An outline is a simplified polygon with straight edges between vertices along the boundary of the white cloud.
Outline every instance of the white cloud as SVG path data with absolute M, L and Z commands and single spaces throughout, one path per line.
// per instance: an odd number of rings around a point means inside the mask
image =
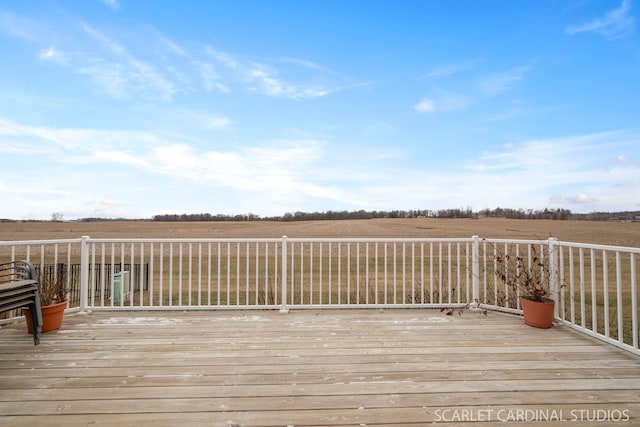
M 123 56 L 125 57 L 129 55 L 126 50 L 123 46 L 107 37 L 106 35 L 88 25 L 89 24 L 84 23 L 81 27 L 85 32 L 106 47 L 110 51 L 118 56 Z
M 145 168 L 149 167 L 149 163 L 143 158 L 138 155 L 129 152 L 112 150 L 113 151 L 103 150 L 98 150 L 93 153 L 92 159 L 99 162 L 106 161 L 125 164 L 130 166 L 141 167 Z
M 4 118 L 0 117 L 0 135 L 6 143 L 10 142 L 17 148 L 33 149 L 37 147 L 44 147 L 49 154 L 55 147 L 73 152 L 87 152 L 103 150 L 112 147 L 119 147 L 131 145 L 152 145 L 160 143 L 161 139 L 152 133 L 137 131 L 61 128 L 23 125 Z
M 451 193 L 460 192 L 474 199 L 473 203 L 460 201 L 478 206 L 504 206 L 542 209 L 549 203 L 579 211 L 602 210 L 628 210 L 629 202 L 640 195 L 635 182 L 640 182 L 640 168 L 610 168 L 608 152 L 619 150 L 624 147 L 630 149 L 640 143 L 640 134 L 636 131 L 617 131 L 542 140 L 533 140 L 510 144 L 498 150 L 484 153 L 475 160 L 463 164 L 468 173 L 458 171 L 456 176 L 444 176 L 452 182 Z
M 569 199 L 569 201 L 573 200 L 574 203 L 585 204 L 589 204 L 597 202 L 598 199 L 589 196 L 585 194 L 580 194 L 571 199 Z
M 92 76 L 96 82 L 100 83 L 107 93 L 117 98 L 129 97 L 131 91 L 152 99 L 168 101 L 177 91 L 173 84 L 158 72 L 154 66 L 146 62 L 139 60 L 129 53 L 126 48 L 87 24 L 83 24 L 82 28 L 88 34 L 103 45 L 110 52 L 115 55 L 114 59 L 100 57 L 97 51 L 90 54 L 83 54 L 78 56 L 77 61 L 80 65 L 77 68 L 78 72 Z
M 638 161 L 634 159 L 624 155 L 616 155 L 618 156 L 611 157 L 610 160 L 612 163 L 624 166 L 634 166 L 638 165 Z
M 240 68 L 238 62 L 230 55 L 224 52 L 219 51 L 212 48 L 209 46 L 205 46 L 205 53 L 225 66 L 231 69 L 236 69 Z
M 473 104 L 473 100 L 466 96 L 456 93 L 450 92 L 437 88 L 432 90 L 432 98 L 425 98 L 413 107 L 417 112 L 424 113 L 430 113 L 438 111 L 445 112 L 450 112 L 462 110 Z
M 43 148 L 51 142 L 55 143 L 60 151 L 59 155 L 50 159 L 59 162 L 72 162 L 78 167 L 85 165 L 103 165 L 108 162 L 155 174 L 198 181 L 201 185 L 207 183 L 251 192 L 258 191 L 283 191 L 302 188 L 313 189 L 314 194 L 323 192 L 308 180 L 308 166 L 320 156 L 322 144 L 314 140 L 277 141 L 268 145 L 235 148 L 231 147 L 226 150 L 205 150 L 197 148 L 195 142 L 187 143 L 176 142 L 181 138 L 174 136 L 172 140 L 166 140 L 152 133 L 113 130 L 75 129 L 58 129 L 20 125 L 0 118 L 0 136 L 11 137 L 14 141 L 3 151 L 19 155 L 39 156 L 46 153 L 34 149 L 31 140 L 36 140 Z M 227 118 L 212 116 L 208 118 L 204 116 L 197 119 L 213 120 L 213 127 L 227 126 Z
M 207 81 L 210 88 L 214 87 L 210 82 L 215 79 L 224 89 L 229 89 L 228 84 L 223 84 L 218 82 L 228 80 L 239 82 L 245 90 L 268 96 L 293 99 L 309 99 L 323 97 L 329 94 L 348 89 L 361 86 L 361 84 L 351 84 L 341 85 L 334 83 L 327 85 L 328 76 L 336 74 L 310 61 L 291 58 L 286 58 L 280 61 L 306 68 L 322 74 L 321 83 L 316 83 L 311 76 L 304 76 L 304 83 L 295 83 L 288 79 L 281 77 L 281 70 L 270 65 L 220 51 L 207 46 L 204 52 L 226 71 L 212 74 L 212 66 L 208 67 L 205 72 L 208 77 Z
M 190 49 L 154 30 L 141 27 L 136 34 L 127 38 L 126 43 L 86 22 L 66 22 L 53 31 L 42 23 L 30 21 L 6 12 L 0 12 L 0 30 L 38 45 L 38 58 L 69 69 L 78 74 L 89 77 L 103 94 L 118 100 L 134 99 L 171 102 L 177 93 L 192 93 L 199 89 L 224 93 L 240 90 L 267 96 L 299 100 L 323 97 L 330 94 L 355 88 L 363 85 L 309 60 L 289 57 L 256 61 L 242 55 L 231 54 L 209 46 L 199 49 Z M 102 0 L 106 4 L 116 10 L 120 7 L 117 1 Z M 200 83 L 200 88 L 194 87 L 193 82 Z M 272 63 L 279 63 L 279 67 L 273 67 Z M 42 44 L 51 46 L 42 49 Z
M 46 160 L 47 168 L 36 168 L 32 174 L 14 175 L 5 167 L 0 172 L 0 182 L 38 190 L 38 195 L 21 195 L 17 203 L 23 210 L 17 218 L 35 212 L 47 219 L 52 211 L 62 211 L 68 219 L 73 211 L 80 216 L 143 216 L 162 212 L 167 206 L 179 206 L 186 211 L 200 209 L 232 213 L 251 211 L 262 215 L 297 210 L 352 209 L 383 209 L 425 207 L 435 209 L 469 205 L 478 210 L 490 205 L 540 209 L 552 203 L 578 210 L 622 210 L 639 195 L 636 183 L 640 181 L 640 168 L 628 167 L 627 156 L 611 155 L 612 151 L 624 153 L 640 144 L 640 134 L 634 130 L 511 143 L 458 163 L 445 162 L 437 166 L 406 167 L 402 162 L 407 153 L 379 156 L 369 152 L 367 157 L 347 149 L 337 153 L 325 147 L 325 143 L 311 138 L 273 141 L 238 146 L 219 144 L 212 145 L 180 135 L 162 135 L 151 132 L 85 129 L 61 129 L 23 125 L 0 118 L 0 148 L 6 161 L 37 163 Z M 163 196 L 176 187 L 172 205 L 163 204 Z M 202 205 L 202 200 L 224 200 L 224 206 Z M 0 198 L 13 197 L 0 184 Z M 190 193 L 197 195 L 184 206 Z M 110 209 L 105 200 L 117 201 Z M 57 175 L 56 169 L 64 170 L 65 174 Z M 108 172 L 108 183 L 101 178 Z M 209 114 L 204 112 L 202 119 L 206 121 Z
M 84 35 L 91 36 L 88 40 L 68 32 L 66 37 L 53 37 L 36 24 L 25 20 L 28 29 L 19 34 L 12 30 L 3 20 L 4 15 L 0 15 L 0 26 L 8 28 L 13 35 L 27 39 L 37 44 L 50 43 L 50 39 L 55 38 L 69 46 L 60 48 L 52 45 L 38 51 L 38 58 L 70 69 L 77 74 L 89 76 L 105 94 L 113 98 L 122 99 L 135 96 L 153 100 L 169 101 L 178 90 L 173 83 L 159 72 L 155 66 L 148 62 L 140 60 L 130 53 L 125 47 L 84 22 L 79 25 Z M 20 22 L 22 18 L 11 15 L 9 17 Z M 98 41 L 98 45 L 91 44 L 90 40 Z M 28 31 L 28 37 L 23 32 Z M 168 40 L 164 40 L 165 46 Z
M 516 83 L 523 80 L 525 74 L 532 69 L 532 65 L 530 64 L 512 69 L 506 72 L 488 74 L 480 78 L 479 85 L 481 92 L 486 96 L 492 97 L 507 91 Z
M 102 0 L 102 2 L 113 10 L 116 11 L 118 11 L 120 7 L 120 5 L 117 0 Z
M 221 76 L 217 73 L 214 65 L 207 63 L 197 61 L 193 61 L 193 65 L 200 70 L 200 75 L 204 89 L 208 91 L 216 90 L 223 93 L 228 93 L 231 91 L 229 87 L 220 82 Z
M 422 113 L 426 113 L 435 112 L 436 110 L 435 105 L 433 101 L 429 99 L 424 99 L 414 106 L 414 109 L 418 112 Z
M 480 102 L 485 99 L 494 97 L 508 91 L 518 82 L 522 81 L 526 73 L 534 67 L 531 63 L 503 72 L 498 72 L 486 74 L 472 81 L 470 85 L 464 81 L 456 83 L 456 91 L 447 90 L 433 84 L 428 97 L 413 107 L 416 111 L 424 113 L 437 111 L 442 112 L 452 112 L 466 109 Z M 432 80 L 458 73 L 458 68 L 453 66 L 449 68 L 436 69 L 423 78 Z M 516 114 L 513 110 L 511 112 L 495 115 L 487 120 L 504 120 Z M 460 89 L 466 86 L 468 90 L 463 94 Z
M 448 112 L 462 110 L 467 108 L 472 105 L 474 101 L 470 97 L 456 93 L 446 91 L 442 90 L 437 90 L 436 95 L 438 99 L 437 103 L 442 111 L 446 111 Z
M 296 58 L 286 57 L 281 59 L 284 62 L 290 63 L 292 64 L 299 65 L 306 68 L 317 70 L 323 69 L 325 67 L 320 66 L 320 65 L 308 60 Z
M 181 56 L 189 56 L 186 50 L 182 47 L 172 40 L 161 34 L 157 33 L 156 32 L 156 36 L 161 43 L 165 46 L 168 51 L 176 55 Z
M 38 56 L 42 59 L 49 59 L 53 58 L 57 56 L 57 54 L 56 50 L 52 47 L 50 47 L 50 48 L 42 50 L 40 52 Z
M 569 196 L 563 196 L 559 194 L 553 194 L 549 199 L 549 203 L 552 205 L 566 206 L 568 205 L 572 207 L 575 205 L 581 205 L 585 206 L 592 205 L 592 206 L 596 205 L 599 200 L 586 194 L 580 194 Z
M 45 30 L 34 21 L 30 20 L 6 11 L 0 11 L 0 30 L 14 37 L 29 41 L 37 41 L 45 38 Z
M 418 80 L 436 80 L 452 76 L 468 69 L 470 67 L 466 64 L 460 64 L 456 65 L 441 66 L 430 71 L 424 75 L 419 77 Z
M 595 32 L 604 36 L 609 39 L 614 39 L 626 36 L 631 33 L 635 25 L 635 18 L 630 14 L 631 8 L 631 0 L 623 0 L 619 8 L 614 9 L 606 13 L 603 17 L 594 19 L 584 24 L 568 26 L 565 30 L 567 34 L 572 35 L 578 34 L 584 32 Z

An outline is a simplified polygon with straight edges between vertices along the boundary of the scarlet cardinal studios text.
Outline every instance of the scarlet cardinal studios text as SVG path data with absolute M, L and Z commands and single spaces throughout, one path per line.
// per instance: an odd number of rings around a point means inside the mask
M 453 409 L 448 408 L 434 410 L 435 422 L 474 422 L 485 421 L 518 422 L 559 421 L 576 422 L 626 422 L 630 420 L 630 413 L 628 409 L 572 409 L 568 410 L 556 409 Z

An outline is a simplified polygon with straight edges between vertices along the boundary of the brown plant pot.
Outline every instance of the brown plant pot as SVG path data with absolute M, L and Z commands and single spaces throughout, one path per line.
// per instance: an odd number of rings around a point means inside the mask
M 41 307 L 42 319 L 43 322 L 41 332 L 46 332 L 58 329 L 60 328 L 62 323 L 64 312 L 68 305 L 68 300 L 63 302 L 54 304 L 47 306 Z M 28 308 L 23 308 L 22 311 L 26 318 L 28 333 L 32 334 L 33 330 L 30 316 Z
M 542 302 L 533 301 L 524 297 L 521 297 L 521 305 L 524 315 L 524 321 L 527 325 L 540 328 L 551 328 L 553 325 L 555 301 L 548 299 Z

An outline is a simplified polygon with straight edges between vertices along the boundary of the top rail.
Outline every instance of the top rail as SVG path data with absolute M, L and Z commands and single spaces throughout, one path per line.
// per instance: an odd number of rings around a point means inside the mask
M 82 239 L 78 238 L 76 239 L 59 239 L 37 240 L 30 240 L 8 241 L 0 241 L 0 246 L 10 246 L 33 245 L 46 245 L 63 244 L 67 244 L 80 243 Z
M 568 247 L 588 249 L 605 250 L 614 252 L 617 251 L 631 253 L 640 254 L 640 248 L 607 245 L 597 244 L 593 244 L 573 242 L 563 241 L 558 241 L 557 244 L 563 246 Z

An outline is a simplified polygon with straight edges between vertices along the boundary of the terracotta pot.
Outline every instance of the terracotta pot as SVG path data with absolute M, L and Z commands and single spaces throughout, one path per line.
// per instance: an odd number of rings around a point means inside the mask
M 42 328 L 42 333 L 61 328 L 64 311 L 68 305 L 68 300 L 60 303 L 54 304 L 47 306 L 41 307 L 42 319 L 43 323 Z M 26 318 L 28 333 L 32 334 L 33 332 L 31 321 L 28 308 L 23 308 L 22 311 Z
M 523 297 L 521 297 L 521 306 L 523 310 L 525 324 L 540 328 L 551 328 L 553 324 L 555 301 L 548 299 L 542 302 L 533 301 Z

